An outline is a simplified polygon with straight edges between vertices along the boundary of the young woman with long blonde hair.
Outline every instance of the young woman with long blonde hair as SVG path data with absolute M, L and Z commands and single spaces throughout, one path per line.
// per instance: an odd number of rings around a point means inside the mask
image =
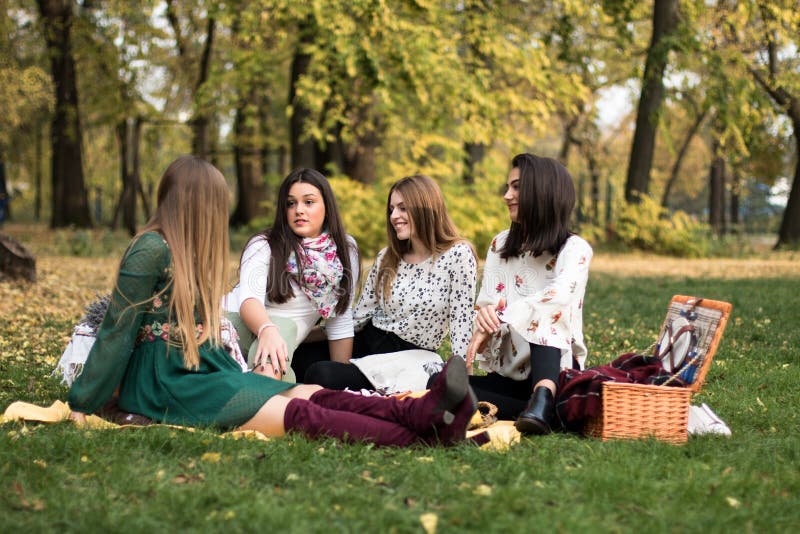
M 326 390 L 317 386 L 292 384 L 243 370 L 221 346 L 220 318 L 228 258 L 228 188 L 222 175 L 213 165 L 193 156 L 182 156 L 171 164 L 159 182 L 157 211 L 144 230 L 135 237 L 122 258 L 110 304 L 98 331 L 97 339 L 69 393 L 72 420 L 84 423 L 86 414 L 96 412 L 119 387 L 119 409 L 160 422 L 257 430 L 272 437 L 294 430 L 310 437 L 325 436 L 392 446 L 406 446 L 419 443 L 449 445 L 462 441 L 477 403 L 468 385 L 466 369 L 460 359 L 449 366 L 427 395 L 418 399 L 368 398 L 344 392 Z
M 449 333 L 453 355 L 465 358 L 471 335 L 477 266 L 474 250 L 469 242 L 459 235 L 447 211 L 441 189 L 432 178 L 421 175 L 413 175 L 397 181 L 391 188 L 387 199 L 386 226 L 388 246 L 380 251 L 369 273 L 354 312 L 356 327 L 353 358 L 413 349 L 437 350 Z M 304 381 L 338 389 L 374 389 L 374 385 L 357 366 L 324 361 L 310 367 Z

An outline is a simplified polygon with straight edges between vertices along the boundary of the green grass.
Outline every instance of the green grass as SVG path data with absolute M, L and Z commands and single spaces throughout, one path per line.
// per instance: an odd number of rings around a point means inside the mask
M 794 532 L 800 528 L 800 392 L 800 277 L 737 280 L 664 277 L 640 278 L 593 273 L 586 298 L 586 332 L 591 364 L 603 363 L 624 352 L 648 347 L 656 335 L 672 294 L 698 295 L 734 303 L 733 314 L 705 386 L 694 402 L 706 402 L 732 427 L 732 437 L 693 437 L 682 447 L 654 441 L 604 442 L 563 434 L 529 439 L 501 454 L 472 448 L 392 450 L 291 437 L 266 442 L 221 438 L 211 430 L 192 432 L 161 427 L 115 431 L 81 430 L 70 424 L 42 425 L 12 423 L 0 427 L 0 531 L 178 531 L 421 532 L 420 515 L 431 513 L 438 517 L 438 532 L 558 531 L 563 532 Z M 42 336 L 17 337 L 20 327 L 5 313 L 0 335 L 0 410 L 16 399 L 42 404 L 66 398 L 66 390 L 48 376 L 77 315 L 30 310 Z M 28 286 L 0 281 L 0 288 L 9 299 L 26 298 Z

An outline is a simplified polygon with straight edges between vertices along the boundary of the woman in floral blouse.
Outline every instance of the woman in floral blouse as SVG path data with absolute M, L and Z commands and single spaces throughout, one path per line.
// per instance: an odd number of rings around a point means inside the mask
M 504 195 L 512 225 L 494 238 L 488 251 L 477 306 L 476 329 L 467 352 L 468 368 L 475 357 L 487 375 L 469 377 L 478 398 L 497 404 L 500 418 L 517 419 L 516 425 L 520 432 L 538 434 L 549 433 L 554 423 L 554 398 L 560 369 L 574 367 L 583 368 L 587 352 L 583 339 L 582 326 L 583 301 L 592 253 L 591 245 L 567 229 L 575 203 L 575 192 L 571 175 L 557 160 L 527 154 L 514 156 Z
M 472 245 L 459 235 L 447 212 L 442 192 L 436 182 L 427 176 L 416 175 L 401 179 L 391 187 L 387 202 L 386 227 L 389 246 L 380 251 L 368 276 L 354 312 L 355 332 L 353 357 L 415 349 L 436 351 L 449 332 L 453 354 L 465 359 L 471 335 L 474 297 L 477 278 L 477 264 Z M 338 389 L 376 389 L 356 365 L 321 362 L 310 367 L 304 381 Z

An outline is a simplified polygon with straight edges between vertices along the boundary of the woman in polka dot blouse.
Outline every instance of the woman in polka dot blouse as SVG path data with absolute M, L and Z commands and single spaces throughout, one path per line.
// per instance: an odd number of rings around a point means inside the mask
M 434 180 L 426 176 L 414 175 L 400 180 L 391 187 L 387 203 L 386 226 L 389 245 L 379 252 L 354 311 L 355 333 L 353 357 L 415 349 L 437 350 L 449 333 L 453 354 L 465 359 L 470 340 L 474 315 L 473 306 L 477 275 L 477 264 L 474 250 L 470 243 L 459 235 L 447 212 L 441 190 Z M 306 382 L 320 384 L 330 388 L 374 389 L 373 385 L 355 365 L 332 362 L 319 362 L 310 367 L 305 377 Z

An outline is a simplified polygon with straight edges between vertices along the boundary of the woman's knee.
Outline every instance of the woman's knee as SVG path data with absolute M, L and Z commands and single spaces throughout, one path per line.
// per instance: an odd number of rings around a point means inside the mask
M 284 417 L 287 405 L 292 399 L 279 393 L 266 401 L 253 417 L 238 428 L 237 430 L 255 430 L 269 437 L 277 437 L 285 435 Z

